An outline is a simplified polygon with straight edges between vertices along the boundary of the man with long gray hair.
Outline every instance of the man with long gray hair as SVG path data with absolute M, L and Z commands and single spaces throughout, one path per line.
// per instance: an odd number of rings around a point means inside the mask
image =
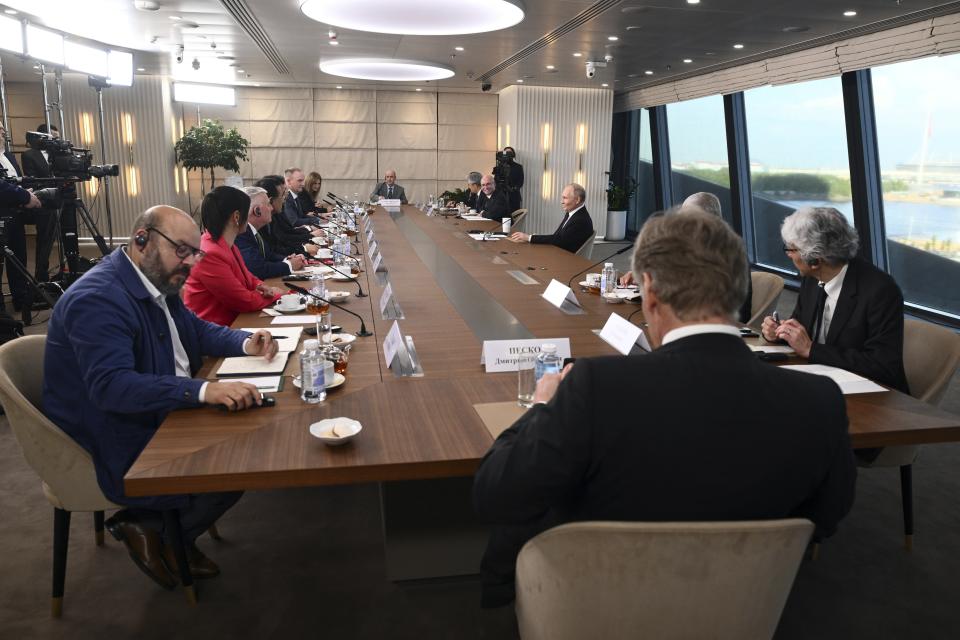
M 474 502 L 480 517 L 495 524 L 481 566 L 483 606 L 506 605 L 513 597 L 516 557 L 524 543 L 539 532 L 563 522 L 594 520 L 647 521 L 744 520 L 801 517 L 812 519 L 821 535 L 832 534 L 853 503 L 856 472 L 848 435 L 845 400 L 836 384 L 828 378 L 779 369 L 754 357 L 731 320 L 746 293 L 747 263 L 743 241 L 718 217 L 696 210 L 650 218 L 643 227 L 633 255 L 633 272 L 643 291 L 643 311 L 654 352 L 648 355 L 582 358 L 559 374 L 545 374 L 537 384 L 533 407 L 499 437 L 483 459 L 474 479 Z M 790 398 L 789 411 L 783 410 L 782 398 Z

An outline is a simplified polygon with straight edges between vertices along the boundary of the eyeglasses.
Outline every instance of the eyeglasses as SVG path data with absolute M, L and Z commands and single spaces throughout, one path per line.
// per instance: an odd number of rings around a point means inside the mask
M 784 253 L 789 254 L 789 253 L 798 251 L 798 249 L 791 247 L 786 244 L 783 244 L 782 246 Z
M 149 227 L 147 231 L 154 231 L 169 242 L 175 247 L 175 255 L 182 261 L 192 256 L 198 261 L 202 259 L 207 253 L 202 250 L 185 243 L 178 243 L 170 238 L 157 228 Z

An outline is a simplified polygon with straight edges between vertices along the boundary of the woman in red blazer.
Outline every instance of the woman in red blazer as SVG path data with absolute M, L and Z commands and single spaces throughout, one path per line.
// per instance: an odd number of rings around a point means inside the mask
M 236 237 L 246 229 L 250 198 L 241 190 L 228 186 L 218 186 L 205 196 L 201 206 L 201 215 L 205 229 L 201 241 L 201 247 L 206 253 L 205 257 L 193 267 L 184 289 L 184 301 L 187 307 L 194 311 L 201 319 L 228 327 L 240 313 L 257 311 L 270 305 L 285 291 L 268 286 L 248 271 L 238 248 L 233 245 Z

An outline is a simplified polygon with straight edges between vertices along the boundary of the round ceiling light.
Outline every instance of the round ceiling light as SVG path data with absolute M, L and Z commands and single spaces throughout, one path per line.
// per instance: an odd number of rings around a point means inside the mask
M 365 80 L 388 81 L 422 81 L 446 79 L 455 75 L 453 68 L 433 63 L 409 60 L 370 58 L 342 58 L 322 61 L 319 66 L 324 73 L 338 76 Z
M 446 0 L 405 0 L 400 11 L 395 0 L 354 0 L 350 2 L 339 0 L 305 0 L 299 7 L 307 17 L 324 24 L 354 30 L 403 35 L 452 35 L 490 32 L 510 27 L 524 20 L 524 8 L 519 0 L 460 0 L 453 2 Z

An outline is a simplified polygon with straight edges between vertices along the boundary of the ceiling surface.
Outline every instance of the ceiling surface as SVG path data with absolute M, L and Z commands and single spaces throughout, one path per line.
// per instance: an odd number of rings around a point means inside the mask
M 812 46 L 940 14 L 960 12 L 960 2 L 921 0 L 727 0 L 632 2 L 628 0 L 522 0 L 527 16 L 518 26 L 496 32 L 462 36 L 403 36 L 335 29 L 337 45 L 330 45 L 329 27 L 305 17 L 299 10 L 299 0 L 157 0 L 158 11 L 138 11 L 131 0 L 4 0 L 0 7 L 18 11 L 18 17 L 112 46 L 133 49 L 138 73 L 171 75 L 179 79 L 257 86 L 427 87 L 440 90 L 478 90 L 481 80 L 490 80 L 494 90 L 519 82 L 536 85 L 607 88 L 620 91 L 733 66 L 785 48 Z M 450 79 L 426 83 L 372 83 L 327 75 L 319 70 L 319 62 L 328 58 L 363 56 L 420 60 L 452 66 L 457 74 Z M 26 81 L 36 75 L 33 62 L 10 55 L 1 56 L 7 79 Z M 587 60 L 603 62 L 606 55 L 613 59 L 588 80 L 584 66 Z M 394 0 L 395 11 L 403 11 L 403 0 Z M 176 62 L 177 50 L 183 46 L 183 62 Z M 856 10 L 857 16 L 844 16 L 845 10 Z

